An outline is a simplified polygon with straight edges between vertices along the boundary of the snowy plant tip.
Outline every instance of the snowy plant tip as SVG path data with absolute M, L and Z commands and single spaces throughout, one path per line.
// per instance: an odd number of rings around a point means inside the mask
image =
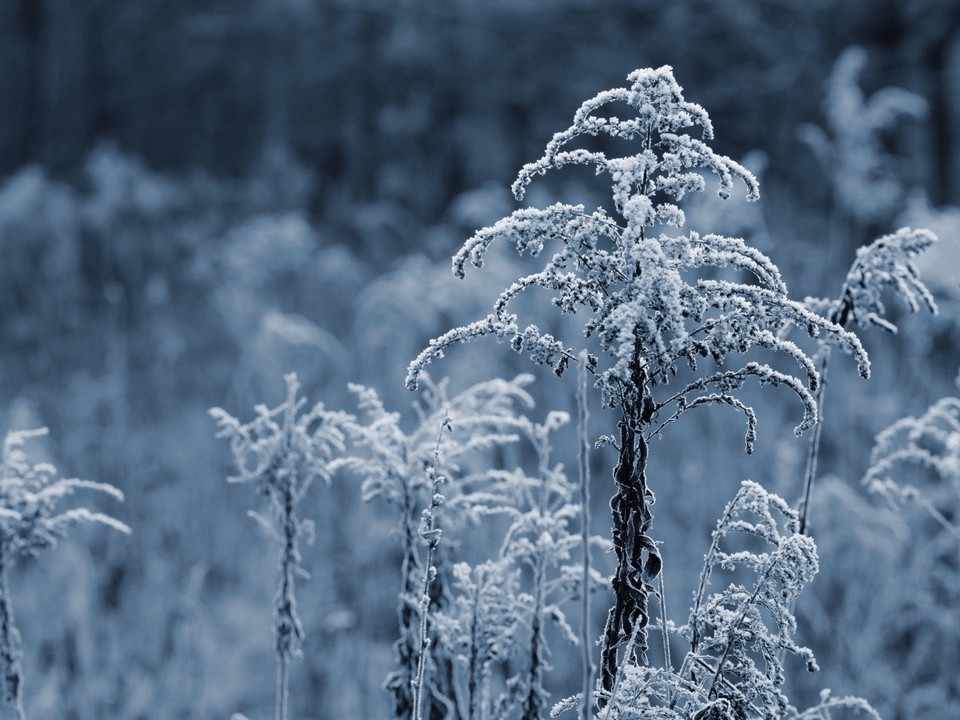
M 343 452 L 345 447 L 345 428 L 352 419 L 347 414 L 326 410 L 322 403 L 317 403 L 306 410 L 307 399 L 299 396 L 300 384 L 294 373 L 284 376 L 287 390 L 287 400 L 273 409 L 259 403 L 254 409 L 255 418 L 246 424 L 220 408 L 210 408 L 209 413 L 219 426 L 216 437 L 229 440 L 238 473 L 228 478 L 231 483 L 256 482 L 269 493 L 286 484 L 291 484 L 296 501 L 303 496 L 315 478 L 329 483 L 331 457 Z
M 63 510 L 57 508 L 58 502 L 78 490 L 91 490 L 109 495 L 119 502 L 125 498 L 119 489 L 107 483 L 59 477 L 57 469 L 48 462 L 32 463 L 24 449 L 26 441 L 49 434 L 46 428 L 8 432 L 3 443 L 0 477 L 0 533 L 5 553 L 13 557 L 30 555 L 41 549 L 51 546 L 73 526 L 85 523 L 102 524 L 129 535 L 131 530 L 126 524 L 107 514 L 82 507 L 76 507 Z
M 893 504 L 903 501 L 917 504 L 956 538 L 960 538 L 960 525 L 950 507 L 956 502 L 957 491 L 960 487 L 960 398 L 948 397 L 935 402 L 921 417 L 905 417 L 878 434 L 871 456 L 871 467 L 862 480 L 869 490 L 880 495 Z M 924 481 L 924 475 L 929 475 L 934 482 Z
M 628 75 L 629 88 L 616 88 L 602 92 L 582 104 L 568 129 L 555 135 L 540 160 L 523 166 L 511 190 L 519 201 L 533 177 L 569 164 L 593 165 L 598 173 L 606 172 L 613 178 L 618 210 L 624 212 L 632 181 L 642 177 L 660 190 L 680 199 L 686 192 L 703 190 L 703 177 L 698 172 L 678 172 L 699 169 L 712 171 L 720 180 L 720 197 L 729 197 L 736 176 L 747 185 L 749 201 L 759 198 L 759 185 L 751 173 L 728 158 L 716 155 L 702 142 L 679 132 L 688 128 L 700 127 L 703 140 L 713 140 L 713 127 L 705 110 L 699 105 L 684 100 L 681 86 L 675 81 L 670 65 L 654 69 L 637 70 Z M 608 159 L 604 154 L 580 149 L 562 150 L 570 141 L 585 136 L 605 135 L 628 140 L 638 139 L 644 143 L 640 153 L 632 156 Z M 612 103 L 626 104 L 634 114 L 633 118 L 603 117 L 593 113 Z M 665 150 L 659 161 L 652 150 L 655 145 Z M 644 186 L 640 192 L 649 196 Z
M 916 313 L 925 307 L 931 314 L 938 315 L 938 306 L 931 292 L 921 279 L 913 260 L 937 241 L 936 235 L 928 230 L 905 227 L 892 234 L 882 236 L 869 245 L 860 248 L 844 283 L 840 298 L 836 301 L 807 298 L 806 305 L 816 312 L 828 314 L 833 321 L 845 327 L 851 319 L 862 327 L 874 326 L 892 333 L 897 333 L 897 327 L 883 316 L 887 313 L 881 294 L 890 287 L 912 313 Z

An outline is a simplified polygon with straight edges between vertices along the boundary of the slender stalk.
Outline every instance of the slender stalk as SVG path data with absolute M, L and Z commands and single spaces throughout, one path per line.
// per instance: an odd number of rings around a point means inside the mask
M 436 512 L 443 500 L 440 491 L 444 478 L 438 473 L 441 440 L 443 431 L 450 428 L 450 416 L 445 412 L 438 435 L 433 460 L 433 464 L 429 471 L 431 479 L 431 500 L 423 514 L 419 534 L 427 542 L 427 551 L 422 579 L 419 607 L 420 613 L 419 652 L 416 676 L 413 682 L 414 704 L 414 720 L 423 720 L 423 688 L 426 671 L 427 657 L 432 643 L 428 635 L 428 614 L 430 603 L 430 590 L 436 571 L 433 564 L 434 554 L 439 543 L 441 532 L 436 526 Z
M 469 659 L 469 677 L 468 681 L 469 715 L 468 720 L 481 720 L 481 699 L 480 695 L 481 681 L 481 664 L 479 660 L 480 651 L 478 638 L 479 624 L 479 604 L 483 581 L 478 576 L 473 596 L 470 631 L 471 639 Z
M 280 555 L 281 575 L 276 601 L 277 681 L 275 704 L 275 720 L 287 720 L 288 714 L 289 680 L 288 663 L 294 652 L 301 635 L 295 609 L 295 570 L 299 563 L 299 552 L 297 546 L 297 524 L 293 514 L 294 510 L 293 489 L 288 481 L 282 488 L 283 543 Z
M 527 696 L 524 702 L 522 720 L 539 720 L 543 697 L 543 662 L 542 652 L 544 648 L 543 625 L 545 570 L 545 548 L 539 547 L 536 552 L 535 563 L 533 569 L 534 605 L 531 622 L 530 659 Z M 549 465 L 550 445 L 546 432 L 541 433 L 534 431 L 533 435 L 538 459 L 538 474 L 539 482 L 537 503 L 538 523 L 543 522 L 547 512 L 549 496 Z
M 586 352 L 580 354 L 577 392 L 579 449 L 578 457 L 580 488 L 581 518 L 581 541 L 583 552 L 581 591 L 581 644 L 583 675 L 583 683 L 580 710 L 580 720 L 592 720 L 593 705 L 592 698 L 594 679 L 594 666 L 591 650 L 590 613 L 590 553 L 589 549 L 590 529 L 590 480 L 588 431 L 589 413 L 586 394 L 587 389 L 586 384 L 587 363 Z
M 275 720 L 286 720 L 288 709 L 288 678 L 287 657 L 281 654 L 278 658 L 277 669 L 277 689 L 275 701 Z
M 419 606 L 420 613 L 419 652 L 416 675 L 413 685 L 414 699 L 414 720 L 423 720 L 423 687 L 426 669 L 426 658 L 431 646 L 431 640 L 428 636 L 428 620 L 427 615 L 429 608 L 429 591 L 431 582 L 433 553 L 434 548 L 432 542 L 428 547 L 422 585 L 423 589 Z
M 23 678 L 22 674 L 20 640 L 19 633 L 16 628 L 9 592 L 7 572 L 7 558 L 0 540 L 0 671 L 2 675 L 3 699 L 5 709 L 2 717 L 12 717 L 18 720 L 25 720 L 22 696 Z
M 529 673 L 529 687 L 523 710 L 522 720 L 539 720 L 542 702 L 543 684 L 543 665 L 541 655 L 541 651 L 543 643 L 543 627 L 542 623 L 543 609 L 543 577 L 544 571 L 542 553 L 538 558 L 534 581 L 535 587 L 535 599 L 531 625 L 531 636 L 530 647 L 531 657 Z
M 829 346 L 821 345 L 819 367 L 820 383 L 817 388 L 815 398 L 818 410 L 819 419 L 812 429 L 813 433 L 808 447 L 808 451 L 804 482 L 803 495 L 799 513 L 799 534 L 805 534 L 809 519 L 809 505 L 816 476 L 823 420 L 823 406 L 825 395 L 825 388 L 827 381 L 827 370 L 830 351 Z
M 398 610 L 399 637 L 394 644 L 399 669 L 389 675 L 385 687 L 393 694 L 394 716 L 399 720 L 410 720 L 414 711 L 413 686 L 417 671 L 418 633 L 414 626 L 417 597 L 417 580 L 414 573 L 418 564 L 416 546 L 415 500 L 407 482 L 399 477 L 395 479 L 401 488 L 402 498 L 401 542 L 403 558 L 401 566 L 401 586 Z
M 691 643 L 691 649 L 687 656 L 689 658 L 696 656 L 701 638 L 699 620 L 700 610 L 713 566 L 713 559 L 719 547 L 720 536 L 719 529 L 724 527 L 729 520 L 744 490 L 742 486 L 733 499 L 728 505 L 712 536 L 711 544 L 705 557 L 691 615 L 692 636 Z
M 662 572 L 658 577 L 658 588 L 661 631 L 663 643 L 664 669 L 668 671 L 672 671 L 672 661 L 667 624 L 667 613 L 665 603 L 665 595 L 663 575 Z
M 528 679 L 528 691 L 523 710 L 522 720 L 540 720 L 540 713 L 543 702 L 543 663 L 542 652 L 544 648 L 543 634 L 544 630 L 543 624 L 545 571 L 545 550 L 541 548 L 537 552 L 535 565 L 533 570 L 534 604 L 531 623 L 530 664 Z M 545 438 L 541 438 L 538 453 L 540 457 L 540 480 L 539 519 L 541 523 L 546 513 L 547 493 L 547 476 L 546 459 L 549 452 Z

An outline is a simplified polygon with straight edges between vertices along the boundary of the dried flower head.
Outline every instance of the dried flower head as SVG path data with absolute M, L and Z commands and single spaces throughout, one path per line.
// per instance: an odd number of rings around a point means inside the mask
M 842 345 L 856 356 L 863 376 L 868 374 L 868 360 L 857 338 L 832 322 L 789 298 L 778 269 L 769 258 L 740 239 L 680 231 L 686 221 L 679 204 L 687 193 L 705 190 L 707 174 L 719 179 L 719 196 L 730 197 L 738 181 L 745 187 L 747 200 L 756 200 L 759 192 L 755 178 L 739 164 L 714 152 L 706 143 L 714 132 L 704 108 L 685 100 L 669 66 L 630 73 L 628 87 L 605 91 L 581 105 L 570 128 L 555 135 L 539 160 L 523 167 L 512 189 L 519 200 L 534 177 L 572 164 L 590 165 L 611 181 L 612 213 L 602 208 L 589 212 L 581 205 L 556 204 L 544 209 L 524 208 L 473 235 L 453 258 L 453 273 L 462 277 L 467 261 L 480 268 L 491 242 L 507 240 L 522 254 L 541 255 L 549 244 L 553 253 L 543 269 L 521 278 L 500 294 L 492 313 L 482 320 L 454 329 L 433 340 L 410 365 L 407 384 L 414 387 L 425 365 L 454 345 L 490 335 L 509 342 L 514 349 L 561 374 L 576 355 L 574 348 L 533 324 L 522 325 L 511 307 L 512 300 L 532 287 L 552 292 L 552 303 L 565 315 L 585 311 L 584 335 L 596 338 L 603 358 L 590 354 L 588 362 L 607 405 L 625 407 L 649 391 L 642 386 L 667 383 L 682 361 L 695 368 L 700 358 L 712 358 L 717 364 L 757 346 L 784 353 L 796 359 L 809 386 L 817 385 L 817 371 L 802 349 L 779 334 L 787 322 Z M 570 146 L 576 140 L 600 134 L 634 142 L 635 153 L 616 157 Z M 803 385 L 766 366 L 757 366 L 748 374 L 794 388 L 807 408 L 804 428 L 816 420 L 815 404 Z M 752 281 L 702 278 L 704 267 L 730 268 L 752 277 Z M 626 119 L 599 113 L 615 103 L 630 110 Z M 701 140 L 688 132 L 699 129 Z

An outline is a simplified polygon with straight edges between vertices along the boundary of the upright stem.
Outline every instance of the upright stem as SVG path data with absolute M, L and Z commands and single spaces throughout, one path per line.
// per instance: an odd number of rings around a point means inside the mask
M 288 481 L 283 486 L 282 494 L 283 534 L 283 545 L 281 551 L 281 574 L 277 597 L 276 620 L 277 681 L 275 709 L 275 720 L 288 720 L 288 667 L 289 659 L 294 656 L 301 634 L 295 607 L 295 572 L 300 559 L 297 544 L 297 526 L 293 507 L 294 503 L 293 490 Z
M 581 610 L 581 643 L 583 674 L 583 684 L 580 711 L 580 720 L 592 720 L 593 705 L 592 701 L 594 668 L 591 650 L 590 615 L 590 554 L 589 549 L 590 527 L 590 479 L 588 429 L 589 414 L 586 393 L 586 353 L 581 353 L 577 393 L 579 450 L 578 454 L 581 512 L 581 541 L 583 553 L 581 588 L 582 597 Z
M 823 406 L 827 381 L 827 370 L 830 351 L 830 347 L 823 342 L 820 349 L 819 371 L 820 379 L 815 398 L 818 410 L 818 421 L 813 429 L 813 435 L 809 446 L 805 476 L 803 498 L 799 513 L 799 534 L 805 534 L 809 518 L 809 504 L 816 475 L 823 419 Z M 840 298 L 834 306 L 830 314 L 829 319 L 844 329 L 854 308 L 852 292 L 848 286 L 849 280 L 844 285 Z
M 636 386 L 641 395 L 640 399 L 624 408 L 624 417 L 620 424 L 620 450 L 615 476 L 617 491 L 610 503 L 613 520 L 613 541 L 618 561 L 617 570 L 611 583 L 615 594 L 615 602 L 609 612 L 603 638 L 601 670 L 601 688 L 611 694 L 620 668 L 619 646 L 633 637 L 623 658 L 623 663 L 647 664 L 648 587 L 660 570 L 660 558 L 655 544 L 647 534 L 653 518 L 649 508 L 653 496 L 647 487 L 645 473 L 648 449 L 641 427 L 648 422 L 645 408 L 652 407 L 652 400 L 647 393 L 642 373 L 638 373 Z
M 398 478 L 403 493 L 402 510 L 402 547 L 403 559 L 401 567 L 402 581 L 398 611 L 400 635 L 394 645 L 397 657 L 398 669 L 388 677 L 385 687 L 394 695 L 394 716 L 399 720 L 408 720 L 414 712 L 413 683 L 416 677 L 417 635 L 414 625 L 415 604 L 417 596 L 417 582 L 415 574 L 418 563 L 415 543 L 416 539 L 415 501 L 408 485 L 403 479 Z
M 805 534 L 809 518 L 809 505 L 816 476 L 823 419 L 823 407 L 827 377 L 827 368 L 830 351 L 828 346 L 822 345 L 819 367 L 820 381 L 816 393 L 816 402 L 819 416 L 818 421 L 813 428 L 813 434 L 808 448 L 808 452 L 804 483 L 803 498 L 800 508 L 799 517 L 799 534 Z
M 469 655 L 469 671 L 468 686 L 469 708 L 469 720 L 480 720 L 481 716 L 481 669 L 480 650 L 478 636 L 480 594 L 482 590 L 483 579 L 478 576 L 474 592 L 471 615 L 470 633 L 471 639 Z
M 543 667 L 541 653 L 543 642 L 543 627 L 542 622 L 544 599 L 544 563 L 543 552 L 539 551 L 534 574 L 534 606 L 531 623 L 531 627 L 529 683 L 528 691 L 523 710 L 522 720 L 539 720 L 543 702 Z
M 658 601 L 660 613 L 660 623 L 663 646 L 664 666 L 665 670 L 672 671 L 672 660 L 670 648 L 670 640 L 668 632 L 668 625 L 667 612 L 665 604 L 665 590 L 662 572 L 658 577 Z
M 278 657 L 277 670 L 277 689 L 275 703 L 275 720 L 286 720 L 288 709 L 288 683 L 287 660 L 283 654 Z
M 413 681 L 414 720 L 423 720 L 423 699 L 427 660 L 431 645 L 431 641 L 428 635 L 428 616 L 431 599 L 430 590 L 437 571 L 433 564 L 435 552 L 439 544 L 441 532 L 436 525 L 436 514 L 443 500 L 440 492 L 444 479 L 439 473 L 440 449 L 443 432 L 451 428 L 449 414 L 445 410 L 433 455 L 433 464 L 429 471 L 431 483 L 431 497 L 430 502 L 422 517 L 419 532 L 420 537 L 426 541 L 427 549 L 421 587 L 421 593 L 419 605 L 420 617 L 419 648 L 416 676 Z
M 436 545 L 436 540 L 429 540 L 422 584 L 422 592 L 419 605 L 420 615 L 419 654 L 415 679 L 412 684 L 414 695 L 414 720 L 423 720 L 423 689 L 426 671 L 427 657 L 432 643 L 428 635 L 428 616 L 430 601 L 430 587 L 434 571 L 433 562 L 433 556 Z M 430 531 L 434 531 L 432 518 L 430 524 Z
M 3 680 L 3 700 L 5 707 L 3 717 L 13 717 L 17 720 L 26 720 L 22 700 L 22 675 L 20 637 L 16 627 L 8 589 L 7 566 L 8 559 L 1 540 L 0 542 L 0 670 Z
M 530 662 L 528 677 L 527 697 L 524 702 L 521 720 L 539 720 L 544 697 L 543 684 L 543 669 L 541 653 L 543 646 L 543 626 L 542 622 L 544 603 L 545 548 L 537 547 L 533 570 L 534 604 L 531 621 Z M 538 525 L 544 521 L 548 503 L 548 461 L 550 449 L 546 434 L 535 433 L 538 461 L 539 492 L 538 496 L 537 517 Z

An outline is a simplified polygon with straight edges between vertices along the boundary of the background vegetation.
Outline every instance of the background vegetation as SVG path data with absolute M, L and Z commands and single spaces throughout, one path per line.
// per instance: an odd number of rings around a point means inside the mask
M 297 371 L 304 396 L 334 409 L 357 410 L 347 382 L 362 382 L 411 423 L 414 395 L 402 388 L 406 365 L 437 334 L 485 315 L 499 289 L 521 273 L 519 260 L 504 254 L 459 282 L 449 272 L 450 256 L 470 234 L 513 210 L 508 184 L 586 97 L 620 83 L 633 68 L 671 64 L 687 98 L 706 107 L 717 130 L 716 150 L 746 164 L 761 180 L 762 201 L 752 206 L 704 200 L 687 213 L 690 225 L 745 238 L 777 262 L 793 296 L 836 296 L 859 246 L 903 225 L 932 228 L 942 240 L 918 262 L 942 313 L 907 317 L 901 305 L 889 304 L 900 334 L 860 333 L 873 362 L 873 379 L 861 381 L 848 357 L 833 358 L 810 531 L 821 550 L 821 572 L 798 602 L 799 641 L 816 651 L 822 671 L 792 695 L 813 699 L 820 686 L 869 698 L 886 718 L 957 717 L 960 630 L 941 600 L 959 593 L 956 551 L 936 561 L 943 585 L 918 591 L 927 521 L 923 511 L 896 513 L 861 489 L 876 433 L 905 415 L 920 417 L 935 400 L 953 394 L 960 359 L 960 5 L 949 0 L 560 1 L 516 0 L 204 0 L 200 2 L 23 0 L 0 3 L 0 290 L 0 403 L 7 428 L 51 427 L 30 451 L 72 475 L 117 486 L 127 502 L 103 507 L 134 530 L 128 538 L 100 529 L 77 530 L 55 553 L 16 565 L 9 578 L 23 638 L 27 714 L 68 719 L 266 717 L 273 702 L 270 610 L 276 553 L 244 516 L 251 498 L 225 482 L 233 463 L 206 411 L 214 404 L 241 418 L 259 400 L 273 407 L 284 399 L 283 374 Z M 311 579 L 297 585 L 305 657 L 290 670 L 292 718 L 386 717 L 393 701 L 379 687 L 392 667 L 401 559 L 396 516 L 384 505 L 362 502 L 360 482 L 345 475 L 311 489 L 298 508 L 317 525 L 315 542 L 300 549 Z M 658 536 L 675 575 L 667 580 L 668 606 L 686 607 L 718 514 L 747 477 L 794 501 L 801 495 L 806 443 L 792 436 L 796 406 L 763 401 L 756 453 L 741 457 L 742 426 L 723 410 L 707 411 L 657 448 Z M 530 369 L 523 359 L 490 342 L 452 353 L 438 370 L 453 376 L 453 388 Z M 571 197 L 588 205 L 603 202 L 587 171 L 531 187 L 531 205 Z M 551 409 L 574 412 L 574 378 L 538 380 L 528 387 L 542 419 Z M 577 691 L 579 653 L 556 638 L 552 658 L 561 695 Z M 555 460 L 576 468 L 573 425 L 554 441 Z M 607 483 L 613 453 L 595 453 L 594 483 Z M 595 492 L 597 531 L 606 531 L 605 493 Z

